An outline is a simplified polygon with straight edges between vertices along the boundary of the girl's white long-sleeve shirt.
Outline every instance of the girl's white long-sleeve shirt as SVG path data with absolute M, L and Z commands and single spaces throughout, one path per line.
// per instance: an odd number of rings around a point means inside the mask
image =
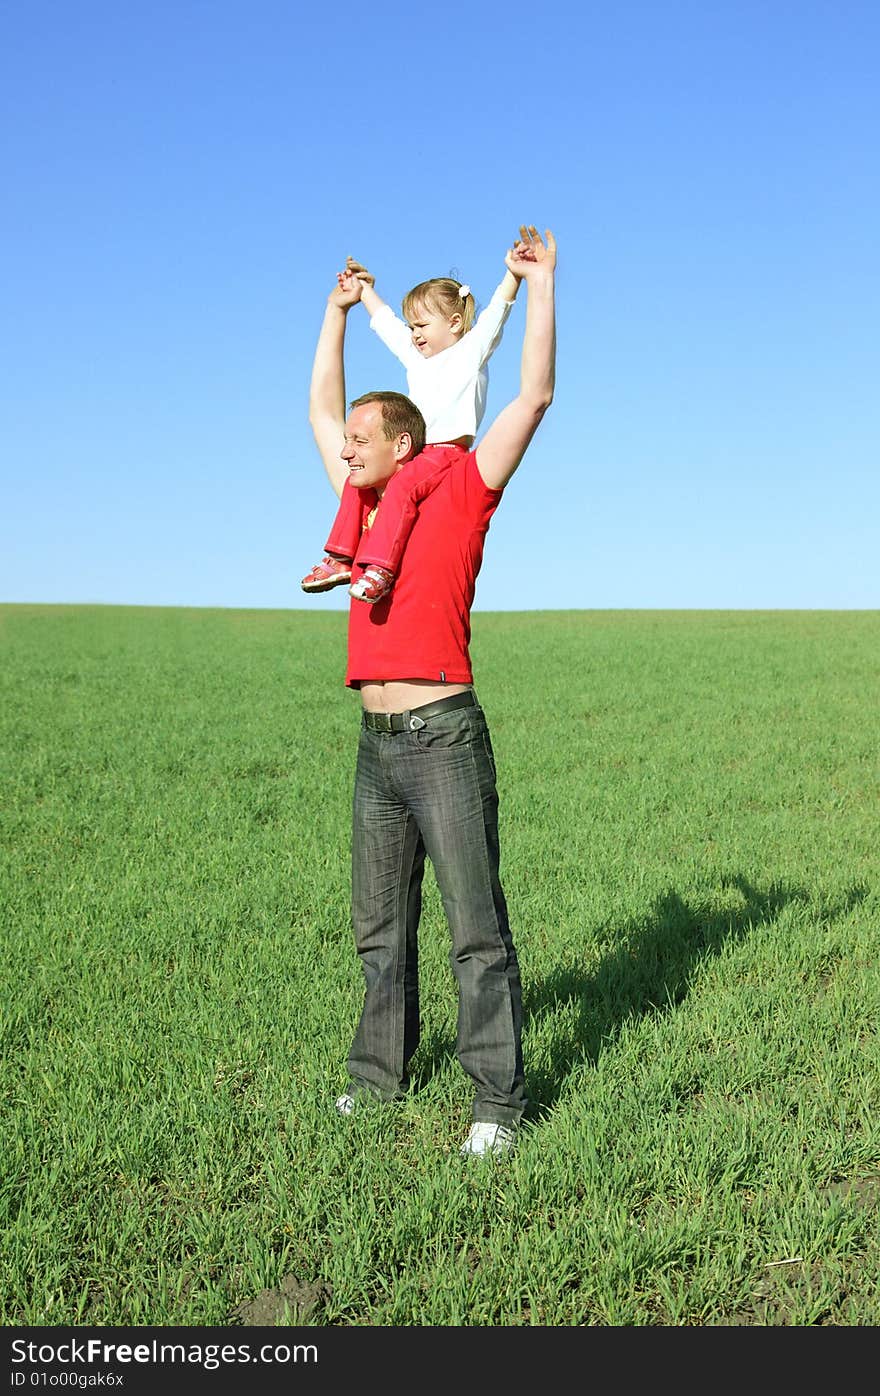
M 456 343 L 434 355 L 424 358 L 414 346 L 410 330 L 386 303 L 370 318 L 370 327 L 405 367 L 409 396 L 425 418 L 427 444 L 453 441 L 463 436 L 475 436 L 485 411 L 488 383 L 487 362 L 501 340 L 504 324 L 514 303 L 504 300 L 499 287 L 473 325 Z

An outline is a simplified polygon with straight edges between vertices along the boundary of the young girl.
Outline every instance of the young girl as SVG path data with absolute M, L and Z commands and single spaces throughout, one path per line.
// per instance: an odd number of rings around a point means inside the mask
M 302 580 L 303 591 L 320 592 L 350 582 L 354 557 L 366 570 L 349 589 L 354 598 L 373 604 L 391 592 L 420 502 L 439 484 L 450 468 L 470 451 L 485 410 L 488 381 L 487 361 L 498 345 L 520 283 L 509 270 L 478 318 L 470 287 L 450 278 L 434 278 L 416 285 L 402 300 L 403 323 L 374 290 L 374 276 L 349 256 L 339 283 L 354 275 L 362 284 L 361 300 L 370 314 L 370 326 L 403 364 L 407 374 L 408 395 L 422 413 L 426 424 L 426 447 L 385 486 L 379 509 L 372 491 L 360 491 L 345 481 L 334 526 L 325 546 L 326 556 Z

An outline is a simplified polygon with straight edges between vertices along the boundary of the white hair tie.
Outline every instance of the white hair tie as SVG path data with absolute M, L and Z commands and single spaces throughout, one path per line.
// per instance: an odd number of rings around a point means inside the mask
M 470 285 L 464 284 L 459 287 L 458 294 L 460 298 L 464 299 L 471 294 L 471 290 Z

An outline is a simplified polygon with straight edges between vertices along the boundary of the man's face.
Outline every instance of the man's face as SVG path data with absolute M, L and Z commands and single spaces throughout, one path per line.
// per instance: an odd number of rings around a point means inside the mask
M 352 409 L 345 425 L 345 444 L 340 455 L 349 467 L 349 483 L 356 488 L 383 488 L 400 467 L 402 451 L 400 439 L 390 440 L 385 436 L 381 404 L 367 403 Z

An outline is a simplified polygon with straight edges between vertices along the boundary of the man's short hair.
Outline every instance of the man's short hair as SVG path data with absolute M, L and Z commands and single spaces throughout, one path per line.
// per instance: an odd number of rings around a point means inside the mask
M 376 403 L 380 405 L 383 421 L 383 433 L 387 440 L 393 440 L 403 433 L 409 434 L 413 444 L 413 455 L 417 455 L 424 449 L 426 438 L 426 425 L 423 415 L 414 403 L 406 395 L 391 391 L 378 391 L 368 393 L 351 402 L 350 411 L 359 406 Z

